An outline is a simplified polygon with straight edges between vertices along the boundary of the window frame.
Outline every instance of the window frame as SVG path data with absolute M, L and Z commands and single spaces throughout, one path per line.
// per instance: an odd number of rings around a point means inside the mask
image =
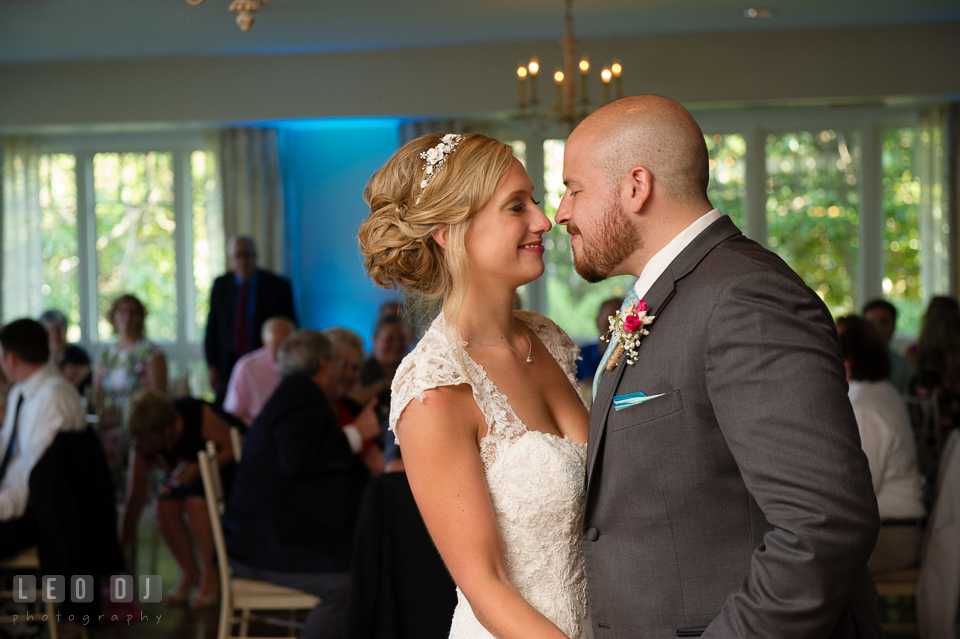
M 97 227 L 96 223 L 93 163 L 94 155 L 101 153 L 172 153 L 174 169 L 174 245 L 176 269 L 177 341 L 154 341 L 163 348 L 171 369 L 183 374 L 188 373 L 190 361 L 203 360 L 203 327 L 197 325 L 194 312 L 196 300 L 193 269 L 193 203 L 191 154 L 196 151 L 212 151 L 211 130 L 199 129 L 191 131 L 145 132 L 86 134 L 59 134 L 38 136 L 40 152 L 46 154 L 71 154 L 76 157 L 78 290 L 80 299 L 80 345 L 95 356 L 109 341 L 100 340 L 97 327 L 99 313 L 97 284 L 98 264 L 96 257 Z M 214 271 L 217 265 L 210 265 Z

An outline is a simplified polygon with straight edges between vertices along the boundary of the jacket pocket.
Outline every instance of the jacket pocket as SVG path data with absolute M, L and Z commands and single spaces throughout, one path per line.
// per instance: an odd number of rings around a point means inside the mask
M 607 425 L 610 431 L 618 431 L 641 425 L 672 414 L 682 410 L 681 390 L 677 389 L 645 402 L 617 411 L 610 410 L 607 420 Z
M 704 626 L 699 628 L 680 628 L 676 630 L 676 637 L 698 637 L 702 636 L 706 629 Z

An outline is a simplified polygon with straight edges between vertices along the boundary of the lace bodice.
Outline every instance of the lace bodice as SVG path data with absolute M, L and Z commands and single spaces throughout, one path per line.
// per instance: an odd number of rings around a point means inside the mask
M 588 614 L 581 531 L 585 493 L 585 444 L 526 428 L 503 395 L 480 367 L 457 345 L 462 356 L 458 358 L 447 340 L 442 313 L 433 323 L 416 348 L 402 362 L 393 381 L 390 420 L 390 428 L 396 435 L 396 423 L 407 404 L 414 399 L 422 401 L 427 390 L 447 385 L 468 384 L 489 428 L 480 445 L 481 459 L 498 526 L 506 569 L 511 582 L 530 604 L 557 625 L 569 637 L 580 637 L 582 631 L 589 632 L 589 624 L 581 624 Z M 574 371 L 579 349 L 556 324 L 534 312 L 518 312 L 515 316 L 530 328 L 548 349 L 579 393 Z M 465 598 L 458 590 L 459 602 L 451 630 L 451 638 L 490 637 L 477 621 Z

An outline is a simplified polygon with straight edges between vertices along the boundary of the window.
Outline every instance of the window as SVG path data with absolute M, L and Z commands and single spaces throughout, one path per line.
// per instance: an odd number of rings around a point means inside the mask
M 4 139 L 3 280 L 3 323 L 24 316 L 36 317 L 47 308 L 59 308 L 69 318 L 68 340 L 80 343 L 94 355 L 115 337 L 104 315 L 114 297 L 127 292 L 137 295 L 147 308 L 146 335 L 165 350 L 171 376 L 189 374 L 192 393 L 207 394 L 201 346 L 213 277 L 222 271 L 224 260 L 223 224 L 214 153 L 207 151 L 202 136 L 188 136 L 187 141 L 156 138 L 95 141 L 88 139 L 45 140 L 42 145 L 33 140 Z
M 580 338 L 597 337 L 596 316 L 601 305 L 608 297 L 624 297 L 636 278 L 631 276 L 614 277 L 596 284 L 589 284 L 578 275 L 573 266 L 573 254 L 566 228 L 560 225 L 555 226 L 544 236 L 546 277 L 547 315 L 571 335 Z M 544 161 L 544 193 L 543 211 L 553 221 L 565 189 L 562 176 L 564 140 L 545 140 L 543 145 Z
M 713 206 L 729 216 L 738 227 L 744 228 L 744 212 L 746 188 L 745 177 L 745 164 L 746 142 L 741 134 L 714 135 L 704 135 L 708 151 L 710 174 L 708 189 L 708 196 Z
M 708 195 L 713 205 L 732 218 L 745 234 L 779 254 L 825 302 L 834 316 L 859 312 L 866 300 L 885 296 L 899 308 L 898 333 L 915 336 L 927 300 L 933 295 L 950 293 L 948 225 L 942 210 L 943 185 L 942 110 L 889 109 L 788 109 L 694 114 L 705 133 L 710 165 Z M 606 297 L 622 294 L 633 282 L 629 276 L 592 285 L 585 282 L 573 271 L 569 238 L 561 226 L 545 234 L 545 277 L 526 287 L 530 294 L 529 307 L 547 314 L 579 341 L 595 337 L 595 310 Z M 562 195 L 562 160 L 564 141 L 513 130 L 505 139 L 524 140 L 523 155 L 538 193 L 541 169 L 545 212 L 552 220 Z M 543 145 L 542 163 L 531 152 Z
M 858 135 L 832 130 L 769 134 L 766 139 L 766 212 L 769 248 L 779 254 L 825 302 L 835 317 L 857 312 L 859 249 L 859 191 L 857 187 L 860 163 L 860 149 Z

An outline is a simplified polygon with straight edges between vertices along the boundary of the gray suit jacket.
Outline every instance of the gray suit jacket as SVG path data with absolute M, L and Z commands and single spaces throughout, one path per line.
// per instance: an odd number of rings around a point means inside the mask
M 865 566 L 876 540 L 879 518 L 866 457 L 861 450 L 857 426 L 847 395 L 844 368 L 834 325 L 824 304 L 780 258 L 751 240 L 747 240 L 726 215 L 708 227 L 672 263 L 644 297 L 655 319 L 639 349 L 639 361 L 604 373 L 591 415 L 587 464 L 588 480 L 584 535 L 588 590 L 596 639 L 685 636 L 781 638 L 882 637 L 874 594 Z M 613 396 L 638 392 L 664 396 L 618 411 L 612 409 Z

